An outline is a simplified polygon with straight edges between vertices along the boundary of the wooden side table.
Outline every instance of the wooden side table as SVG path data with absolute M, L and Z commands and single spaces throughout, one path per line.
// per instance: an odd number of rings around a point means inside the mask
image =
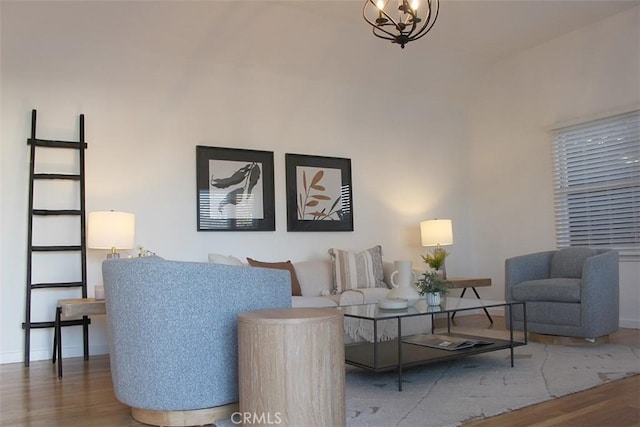
M 344 345 L 344 325 L 343 314 L 337 310 L 313 308 L 262 309 L 238 314 L 238 358 L 240 414 L 244 425 L 263 426 L 278 424 L 292 426 L 310 425 L 346 426 L 344 383 L 345 368 Z
M 475 287 L 482 287 L 491 286 L 492 283 L 490 278 L 446 278 L 450 283 L 447 287 L 450 289 L 462 289 L 461 298 L 464 297 L 465 293 L 468 288 L 471 288 L 475 295 L 477 299 L 481 299 Z M 491 323 L 494 323 L 489 313 L 486 308 L 483 308 L 484 312 Z M 454 312 L 451 317 L 453 319 L 456 313 Z
M 53 354 L 52 360 L 55 364 L 57 355 L 58 373 L 58 378 L 62 379 L 62 343 L 61 324 L 62 318 L 70 318 L 94 315 L 102 314 L 106 314 L 106 305 L 104 300 L 97 300 L 94 298 L 79 298 L 75 299 L 60 299 L 57 304 L 54 325 L 54 331 Z M 88 361 L 88 348 L 84 349 L 84 359 Z M 84 343 L 88 343 L 87 339 Z

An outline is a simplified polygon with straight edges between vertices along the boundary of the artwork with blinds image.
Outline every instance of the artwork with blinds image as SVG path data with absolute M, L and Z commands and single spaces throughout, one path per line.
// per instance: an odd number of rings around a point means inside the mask
M 554 186 L 556 221 L 556 235 L 558 247 L 575 246 L 606 247 L 620 250 L 621 254 L 640 255 L 640 110 L 630 112 L 554 130 L 553 148 Z

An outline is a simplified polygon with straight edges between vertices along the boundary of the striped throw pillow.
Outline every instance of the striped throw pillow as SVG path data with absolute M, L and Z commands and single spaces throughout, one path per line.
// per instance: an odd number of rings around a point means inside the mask
M 350 289 L 382 287 L 387 287 L 383 280 L 382 247 L 379 245 L 360 252 L 347 251 L 333 248 L 329 250 L 329 254 L 333 260 L 334 282 L 336 293 L 340 293 Z

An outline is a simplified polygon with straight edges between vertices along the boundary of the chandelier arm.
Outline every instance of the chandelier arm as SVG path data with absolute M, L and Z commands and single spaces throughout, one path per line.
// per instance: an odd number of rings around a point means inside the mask
M 392 41 L 396 40 L 396 36 L 393 34 L 389 32 L 384 30 L 383 29 L 381 33 L 376 33 L 377 30 L 382 30 L 378 27 L 373 27 L 372 29 L 372 33 L 377 37 L 383 39 Z
M 411 36 L 416 29 L 417 25 L 416 18 L 417 18 L 417 14 L 413 10 L 410 14 L 412 18 L 411 20 L 412 22 L 411 26 L 411 30 L 406 33 L 408 38 L 411 40 L 413 40 L 413 38 Z M 401 35 L 402 34 L 405 32 L 401 31 Z M 421 30 L 417 32 L 419 33 Z
M 385 39 L 392 40 L 396 40 L 396 35 L 384 29 L 382 26 L 370 21 L 366 14 L 367 6 L 370 4 L 391 22 L 383 25 L 393 26 L 398 31 L 398 23 L 384 10 L 378 9 L 373 0 L 367 0 L 363 8 L 363 17 L 367 23 L 369 23 L 374 29 L 373 33 L 378 37 Z M 376 29 L 381 31 L 393 38 L 382 37 L 375 33 Z
M 376 27 L 378 25 L 368 19 L 366 12 L 369 6 L 369 4 L 372 4 L 374 8 L 376 8 L 378 11 L 377 7 L 373 1 L 374 0 L 366 0 L 363 7 L 362 13 L 363 17 L 367 23 L 368 23 L 372 26 Z
M 373 27 L 374 36 L 375 35 L 378 37 L 385 38 L 387 37 L 381 37 L 380 35 L 376 34 L 376 30 L 377 30 L 386 34 L 390 36 L 391 37 L 390 40 L 395 40 L 397 37 L 397 35 L 389 31 L 385 30 L 382 26 L 376 26 L 378 25 L 374 26 Z M 386 24 L 389 25 L 393 25 L 391 24 Z
M 411 38 L 410 41 L 418 40 L 419 39 L 425 36 L 430 30 L 432 26 L 431 24 L 427 30 L 423 32 L 421 29 L 421 32 L 417 33 L 417 35 Z
M 373 34 L 377 36 L 378 37 L 385 38 L 387 37 L 381 37 L 380 35 L 376 34 L 376 30 L 386 34 L 391 37 L 390 40 L 394 40 L 397 36 L 393 33 L 389 31 L 388 31 L 381 26 L 377 25 L 372 25 Z M 385 24 L 388 25 L 393 25 L 391 24 Z
M 438 17 L 439 11 L 439 4 L 440 3 L 436 2 L 437 7 L 435 8 L 435 15 L 433 16 L 433 20 L 431 20 L 431 17 L 428 19 L 423 28 L 418 31 L 415 36 L 410 39 L 413 41 L 421 38 L 429 32 L 435 23 Z M 431 0 L 428 0 L 429 7 L 430 11 L 430 16 L 434 11 L 432 8 L 432 4 Z

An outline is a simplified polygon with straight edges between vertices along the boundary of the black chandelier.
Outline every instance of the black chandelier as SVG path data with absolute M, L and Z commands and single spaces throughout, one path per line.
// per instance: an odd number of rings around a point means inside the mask
M 419 39 L 428 33 L 435 23 L 438 16 L 439 6 L 439 0 L 365 0 L 363 11 L 363 17 L 373 28 L 373 35 L 400 45 L 403 50 L 406 43 Z

